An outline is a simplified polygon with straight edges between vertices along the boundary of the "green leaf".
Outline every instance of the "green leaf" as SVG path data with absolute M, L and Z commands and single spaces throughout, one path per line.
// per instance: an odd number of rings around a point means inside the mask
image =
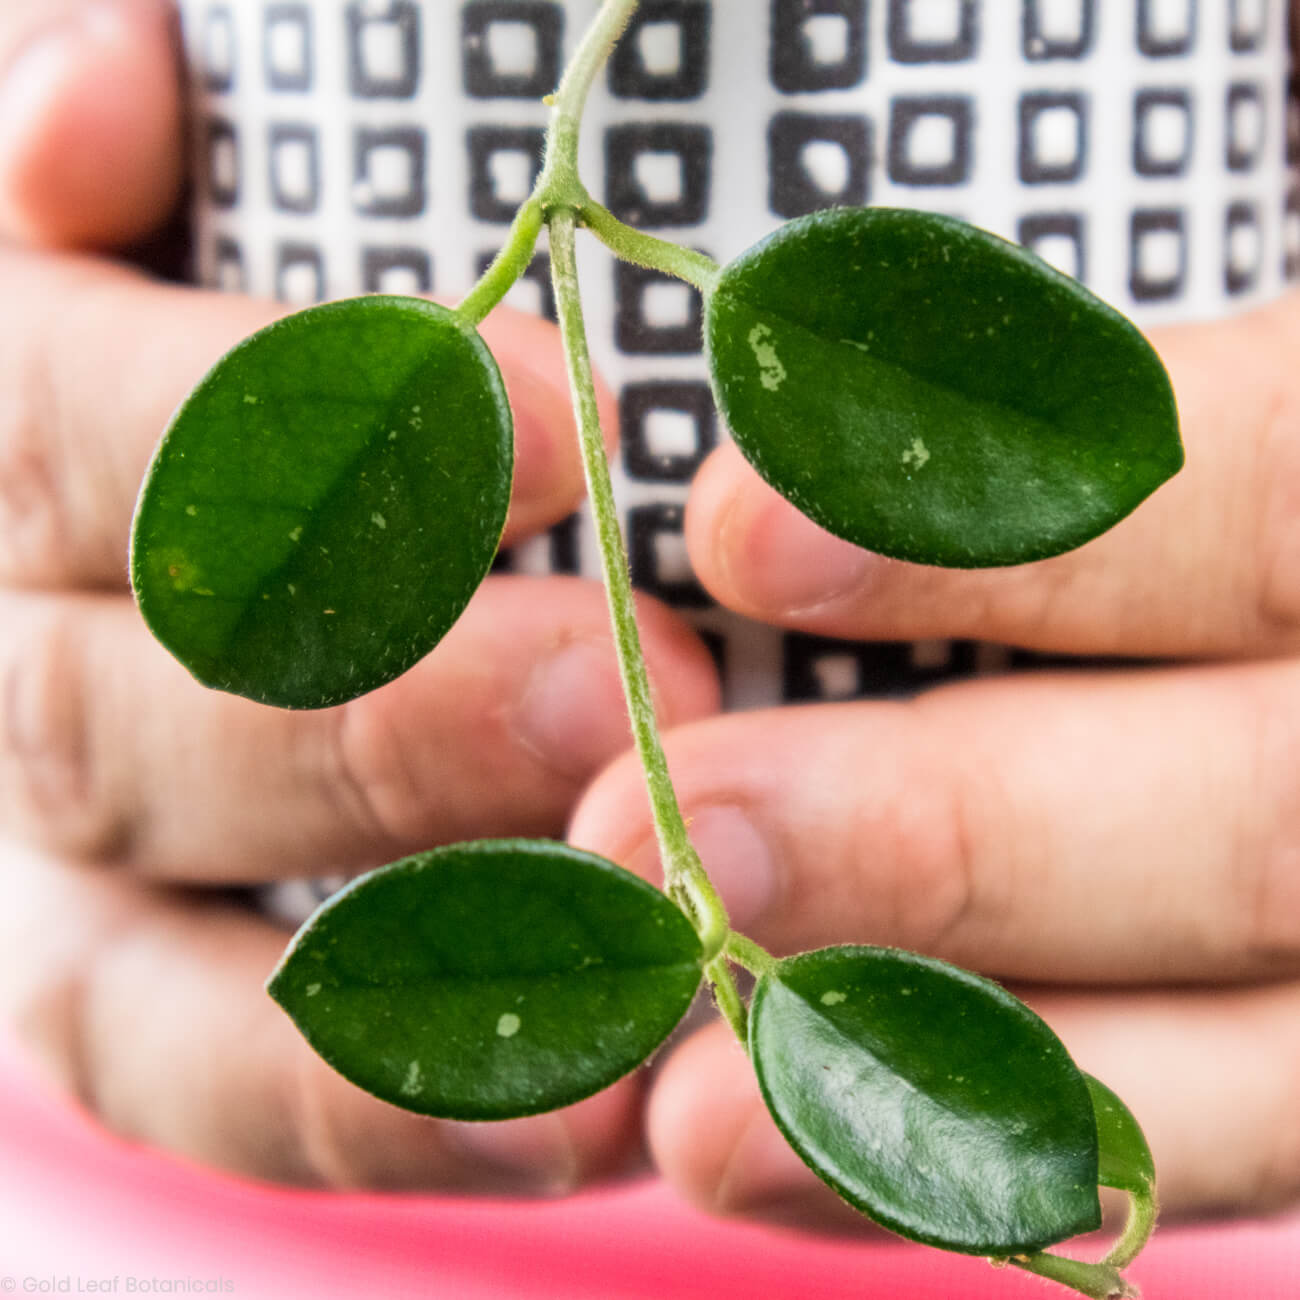
M 220 360 L 177 411 L 157 452 L 136 509 L 131 574 L 141 612 L 158 639 L 204 684 L 285 707 L 323 707 L 356 697 L 398 676 L 432 649 L 456 620 L 491 565 L 503 529 L 513 473 L 512 421 L 499 371 L 478 334 L 445 308 L 421 300 L 378 296 L 321 305 L 288 317 L 248 338 Z
M 1008 566 L 1080 546 L 1126 515 L 1183 464 L 1176 411 L 1167 376 L 1151 347 L 1125 318 L 1026 251 L 952 218 L 891 209 L 839 209 L 792 221 L 725 267 L 707 305 L 705 330 L 715 393 L 740 448 L 767 481 L 817 523 L 842 538 L 892 557 L 952 567 Z
M 662 1042 L 688 1008 L 701 979 L 702 950 L 694 931 L 679 909 L 655 888 L 603 858 L 548 841 L 504 840 L 453 845 L 392 864 L 360 878 L 323 906 L 298 934 L 267 986 L 320 1056 L 353 1083 L 394 1104 L 429 1115 L 468 1120 L 504 1119 L 555 1109 L 597 1092 L 637 1066 Z
M 751 1010 L 750 1048 L 763 1096 L 779 1127 L 806 1164 L 845 1199 L 883 1225 L 907 1237 L 960 1252 L 988 1255 L 1020 1254 L 1100 1226 L 1096 1131 L 1087 1086 L 1060 1042 L 1035 1014 L 1000 987 L 968 972 L 913 953 L 864 946 L 813 951 L 784 961 L 758 981 Z
M 1155 1187 L 1155 1172 L 1153 1158 L 1142 1130 L 1124 1102 L 1104 1084 L 1092 1076 L 1084 1074 L 1096 1117 L 1099 1147 L 1099 1184 L 1143 1196 L 1149 1195 Z

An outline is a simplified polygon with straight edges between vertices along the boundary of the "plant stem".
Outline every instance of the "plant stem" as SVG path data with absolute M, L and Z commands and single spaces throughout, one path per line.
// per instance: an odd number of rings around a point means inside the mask
M 1012 1257 L 1008 1262 L 1024 1270 L 1056 1282 L 1094 1300 L 1123 1300 L 1138 1296 L 1139 1292 L 1125 1281 L 1114 1266 L 1104 1263 L 1090 1263 L 1044 1252 L 1038 1252 L 1031 1255 Z
M 1115 1244 L 1105 1257 L 1103 1263 L 1122 1269 L 1132 1263 L 1144 1248 L 1154 1229 L 1158 1213 L 1158 1205 L 1154 1194 L 1141 1195 L 1130 1192 L 1128 1217 L 1123 1231 Z
M 729 933 L 728 917 L 691 844 L 669 775 L 657 728 L 651 692 L 638 632 L 628 563 L 621 535 L 602 435 L 578 286 L 575 246 L 576 215 L 569 209 L 559 209 L 548 216 L 552 276 L 587 483 L 595 524 L 618 661 L 636 746 L 644 770 L 664 872 L 666 891 L 686 910 L 701 937 L 706 964 L 720 952 Z
M 663 271 L 689 283 L 704 291 L 710 290 L 716 282 L 720 273 L 719 265 L 703 253 L 647 235 L 620 221 L 604 206 L 589 199 L 579 207 L 579 215 L 585 225 L 612 251 L 622 260 Z
M 734 931 L 728 937 L 725 952 L 730 959 L 753 974 L 759 976 L 769 973 L 777 967 L 777 959 L 751 939 L 744 935 Z
M 470 324 L 477 326 L 504 297 L 527 269 L 543 224 L 542 204 L 534 197 L 530 197 L 517 212 L 502 248 L 472 289 L 456 308 L 456 313 Z
M 705 966 L 704 973 L 712 985 L 715 998 L 720 1011 L 743 1046 L 748 1050 L 748 1011 L 739 993 L 725 955 L 720 954 Z

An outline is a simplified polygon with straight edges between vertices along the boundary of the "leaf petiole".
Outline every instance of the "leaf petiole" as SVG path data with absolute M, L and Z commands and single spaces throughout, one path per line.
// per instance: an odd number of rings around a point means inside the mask
M 453 311 L 470 326 L 477 326 L 500 302 L 529 267 L 543 223 L 543 206 L 536 197 L 530 197 L 518 210 L 507 235 L 506 242 L 476 284 Z
M 721 273 L 719 265 L 706 255 L 695 250 L 650 236 L 623 223 L 601 204 L 589 199 L 578 208 L 578 214 L 584 225 L 604 244 L 622 260 L 664 272 L 685 281 L 706 292 L 712 289 Z

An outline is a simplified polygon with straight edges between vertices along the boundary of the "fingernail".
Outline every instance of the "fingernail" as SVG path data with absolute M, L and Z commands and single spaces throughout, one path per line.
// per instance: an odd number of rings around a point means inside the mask
M 554 650 L 533 668 L 522 695 L 514 723 L 519 740 L 547 765 L 565 775 L 584 779 L 631 744 L 631 735 L 611 643 L 573 639 Z
M 738 597 L 755 610 L 781 615 L 806 611 L 843 596 L 860 587 L 879 558 L 826 532 L 773 492 L 768 492 L 756 508 L 747 494 L 734 498 L 719 525 L 718 542 L 724 573 Z
M 525 1119 L 490 1123 L 446 1122 L 443 1131 L 445 1142 L 475 1167 L 475 1184 L 481 1187 L 490 1180 L 498 1184 L 490 1190 L 539 1193 L 557 1195 L 573 1191 L 578 1181 L 578 1163 L 576 1151 L 567 1124 L 557 1115 L 543 1115 Z M 483 1177 L 488 1170 L 500 1176 L 495 1181 Z
M 742 810 L 734 805 L 715 805 L 701 810 L 690 818 L 688 828 L 690 838 L 710 879 L 722 898 L 734 927 L 743 928 L 753 923 L 772 906 L 777 890 L 777 870 L 768 842 Z

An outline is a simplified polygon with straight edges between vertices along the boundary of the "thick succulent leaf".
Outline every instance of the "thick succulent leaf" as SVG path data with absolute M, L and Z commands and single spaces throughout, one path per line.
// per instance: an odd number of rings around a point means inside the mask
M 716 396 L 739 446 L 765 479 L 818 524 L 853 543 L 896 558 L 953 567 L 1008 565 L 1042 558 L 1078 546 L 1115 524 L 1182 465 L 1182 452 L 1171 385 L 1155 353 L 1129 321 L 1027 251 L 949 217 L 889 209 L 839 209 L 792 221 L 725 267 L 706 305 L 706 339 Z
M 632 1070 L 660 1044 L 686 1011 L 701 979 L 701 948 L 696 934 L 680 910 L 652 886 L 600 857 L 547 841 L 503 840 L 454 845 L 392 864 L 362 877 L 324 905 L 300 931 L 267 986 L 320 1056 L 351 1081 L 389 1102 L 422 1113 L 455 1119 L 504 1119 L 554 1109 L 590 1095 Z
M 844 946 L 812 952 L 785 960 L 759 980 L 751 1008 L 750 1048 L 763 1096 L 779 1127 L 804 1161 L 844 1198 L 883 1225 L 905 1236 L 956 1251 L 996 1256 L 1027 1252 L 1099 1226 L 1096 1130 L 1087 1085 L 1060 1042 L 1036 1015 L 996 984 L 933 959 L 889 949 Z
M 498 368 L 477 333 L 445 308 L 421 300 L 376 296 L 327 304 L 289 316 L 247 339 L 219 361 L 178 410 L 166 432 L 141 493 L 133 533 L 132 578 L 141 611 L 157 638 L 204 684 L 286 707 L 322 707 L 353 698 L 398 676 L 425 655 L 454 623 L 491 565 L 504 525 L 513 471 L 512 421 Z
M 1099 1146 L 1099 1184 L 1143 1196 L 1149 1195 L 1155 1187 L 1155 1172 L 1153 1158 L 1142 1130 L 1125 1104 L 1112 1090 L 1095 1078 L 1084 1074 L 1096 1115 Z

